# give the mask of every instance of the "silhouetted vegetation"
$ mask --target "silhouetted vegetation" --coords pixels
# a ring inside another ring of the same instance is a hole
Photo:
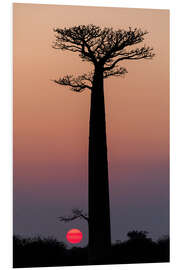
[[[33,238],[23,238],[19,236],[14,236],[13,241],[13,267],[19,268],[26,267],[38,267],[59,266],[63,266],[86,265],[92,264],[88,259],[88,247],[75,247],[68,249],[64,243],[52,238],[43,238],[39,237]],[[147,237],[148,232],[142,231],[132,231],[127,233],[128,240],[122,242],[118,240],[116,243],[111,246],[111,251],[109,256],[95,262],[93,264],[115,264],[148,263],[165,262],[169,262],[169,237],[161,237],[158,241],[154,241],[150,238]]]
[[[118,241],[118,243],[112,246],[113,256],[113,262],[111,263],[143,263],[164,262],[169,262],[169,237],[165,237],[157,241],[153,241],[152,239],[147,237],[148,232],[140,231],[141,232],[136,231],[132,231],[127,234],[129,238],[127,241],[121,242]]]

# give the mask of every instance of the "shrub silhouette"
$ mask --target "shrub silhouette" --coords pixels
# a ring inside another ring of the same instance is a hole
[[[53,238],[40,238],[42,237],[29,238],[25,239],[18,236],[14,236],[13,243],[13,261],[14,267],[30,267],[37,266],[35,267],[44,266],[55,266],[59,264],[59,260],[63,264],[64,262],[66,247],[64,243],[60,242]]]
[[[128,236],[130,240],[142,240],[147,239],[147,236],[148,232],[146,231],[131,231],[127,233],[127,237]]]
[[[83,265],[94,264],[89,262],[88,257],[88,247],[78,247],[68,248],[64,243],[59,241],[54,238],[43,238],[39,237],[29,238],[25,238],[15,235],[13,238],[13,267],[19,268],[26,267],[37,267],[60,266],[66,266]],[[147,237],[148,232],[142,231],[132,231],[127,233],[128,240],[124,241],[117,240],[116,243],[111,246],[110,256],[106,257],[94,263],[98,264],[117,264],[146,263],[165,262],[169,262],[169,237],[165,236],[155,241]]]

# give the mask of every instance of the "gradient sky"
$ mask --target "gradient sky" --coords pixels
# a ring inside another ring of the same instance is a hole
[[[77,93],[70,91],[67,87],[59,86],[51,81],[67,74],[79,75],[84,72],[92,70],[92,66],[88,63],[84,62],[74,53],[51,49],[54,38],[53,28],[58,27],[62,28],[76,25],[93,23],[102,27],[124,28],[133,27],[141,28],[150,32],[146,36],[144,44],[152,46],[156,54],[153,60],[125,61],[121,65],[129,70],[124,78],[110,78],[105,81],[105,96],[109,169],[112,241],[124,239],[128,230],[147,230],[154,239],[169,233],[169,10],[89,7],[28,4],[14,4],[13,22],[14,94],[14,233],[26,236],[53,236],[66,242],[65,237],[67,231],[77,226],[84,234],[82,245],[87,244],[87,225],[84,221],[80,221],[63,224],[58,221],[57,216],[69,214],[72,208],[79,207],[87,210],[88,164],[88,138],[90,99],[90,92]]]

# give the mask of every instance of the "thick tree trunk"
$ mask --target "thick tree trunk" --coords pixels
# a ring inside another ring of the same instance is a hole
[[[91,94],[90,124],[89,147],[89,185],[88,189],[89,195],[89,208],[88,212],[89,216],[89,258],[91,262],[100,260],[106,257],[109,253],[111,244],[110,223],[110,212],[109,197],[108,174],[107,145],[106,138],[105,108],[104,100],[103,77],[103,71],[100,69],[96,69],[94,74],[93,87]]]

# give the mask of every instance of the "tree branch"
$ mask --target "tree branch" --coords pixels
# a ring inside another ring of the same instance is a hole
[[[80,52],[80,57],[94,63],[95,65],[96,61],[96,59],[91,49],[96,39],[97,38],[101,35],[100,32],[101,29],[99,27],[92,25],[84,26],[86,25],[82,25],[78,26],[74,27],[61,29],[60,28],[56,28],[53,30],[57,33],[56,37],[56,41],[53,44],[53,48],[57,49],[68,50],[72,51],[73,52]],[[73,46],[71,45],[69,44],[73,44]]]
[[[139,49],[132,50],[129,52],[123,52],[116,55],[115,54],[115,58],[117,56],[122,56],[118,58],[109,66],[107,64],[105,68],[104,66],[104,70],[110,70],[114,68],[118,62],[122,61],[123,60],[137,60],[146,58],[147,59],[151,59],[153,58],[155,54],[153,52],[152,54],[153,48],[147,47],[143,47]]]
[[[108,78],[110,76],[122,76],[126,74],[127,73],[128,73],[126,69],[122,67],[118,68],[109,70],[105,70],[103,74],[103,78]]]
[[[68,216],[63,216],[57,217],[61,220],[60,221],[64,222],[68,222],[72,221],[76,219],[83,219],[88,222],[89,222],[89,219],[87,214],[82,212],[84,211],[81,209],[74,208],[76,209],[72,209],[72,215]]]
[[[61,78],[58,79],[60,80],[53,80],[55,83],[66,86],[70,86],[72,91],[78,92],[82,92],[83,91],[87,88],[91,90],[92,88],[92,76],[93,76],[91,72],[87,74],[85,73],[77,77],[76,78],[71,75],[66,75],[65,77]]]

